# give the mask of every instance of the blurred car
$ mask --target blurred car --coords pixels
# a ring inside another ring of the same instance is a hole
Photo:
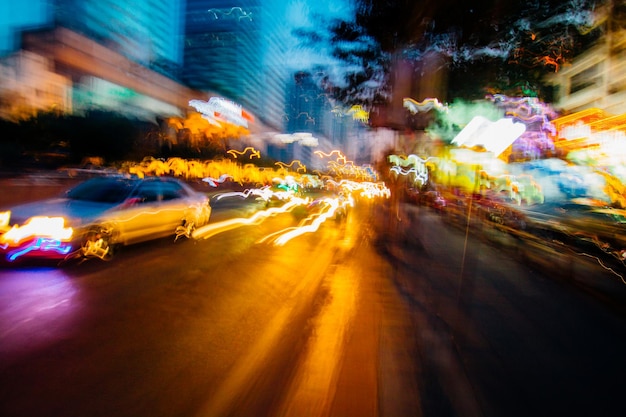
[[[492,205],[484,205],[484,208],[487,220],[500,225],[519,230],[526,230],[528,223],[527,215],[513,205],[499,202],[492,202]]]
[[[301,225],[313,222],[320,218],[324,220],[333,219],[337,221],[341,221],[346,219],[349,213],[351,207],[354,207],[354,198],[348,193],[339,192],[339,194],[326,192],[319,195],[305,204],[295,208],[291,212],[301,223]]]
[[[433,190],[424,192],[421,200],[423,204],[434,209],[435,210],[440,212],[444,210],[447,204],[446,200],[440,192]]]
[[[598,207],[575,204],[564,204],[556,209],[551,221],[546,222],[553,230],[570,237],[574,238],[579,242],[587,242],[592,244],[606,252],[623,253],[626,248],[626,210],[607,207]]]
[[[411,187],[409,187],[404,190],[404,200],[409,203],[415,204],[419,204],[422,196],[422,194],[419,188]]]
[[[96,257],[109,260],[118,245],[127,245],[169,236],[173,236],[177,239],[182,236],[189,237],[194,229],[208,223],[211,213],[209,198],[206,194],[194,190],[187,184],[175,178],[158,177],[138,178],[112,177],[96,177],[83,182],[66,192],[64,196],[15,206],[4,212],[0,212],[0,251],[7,261],[11,262],[23,257],[53,259],[75,257]]]

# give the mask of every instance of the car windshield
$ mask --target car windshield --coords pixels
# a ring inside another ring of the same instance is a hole
[[[121,179],[100,178],[96,178],[78,185],[67,193],[67,199],[103,203],[119,203],[125,200],[129,195],[134,187],[134,183],[130,181]]]

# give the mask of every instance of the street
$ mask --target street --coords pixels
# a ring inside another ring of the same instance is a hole
[[[60,268],[30,266],[0,269],[0,415],[9,416],[436,416],[621,415],[626,409],[621,399],[622,370],[626,368],[626,323],[623,312],[575,284],[542,271],[507,250],[451,224],[428,208],[379,202],[358,204],[344,221],[328,221],[315,233],[305,234],[277,247],[260,239],[297,223],[292,213],[270,217],[260,225],[244,226],[195,241],[162,240],[123,249],[111,262],[92,261]],[[216,207],[213,222],[250,212]],[[614,279],[596,268],[593,279]]]
[[[4,1],[0,9],[0,410],[1,417],[625,417],[626,314],[626,1],[603,0],[507,2],[356,0],[344,1],[90,0],[38,0],[26,2]]]

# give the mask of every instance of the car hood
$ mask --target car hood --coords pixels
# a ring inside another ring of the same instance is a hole
[[[64,217],[66,221],[66,225],[76,227],[90,222],[101,216],[102,214],[116,206],[116,205],[108,203],[102,203],[74,200],[63,198],[59,198],[18,205],[10,208],[11,213],[10,224],[23,224],[30,218],[35,216]]]

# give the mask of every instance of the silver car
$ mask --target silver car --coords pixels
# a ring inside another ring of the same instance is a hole
[[[175,178],[163,177],[133,178],[117,177],[98,177],[86,181],[67,191],[63,197],[44,200],[16,206],[5,212],[0,212],[0,251],[8,262],[12,262],[23,257],[34,258],[68,259],[75,257],[95,257],[103,259],[110,259],[116,247],[171,236],[175,238],[189,237],[194,229],[208,223],[211,213],[209,198],[206,194],[196,191],[187,184]]]

